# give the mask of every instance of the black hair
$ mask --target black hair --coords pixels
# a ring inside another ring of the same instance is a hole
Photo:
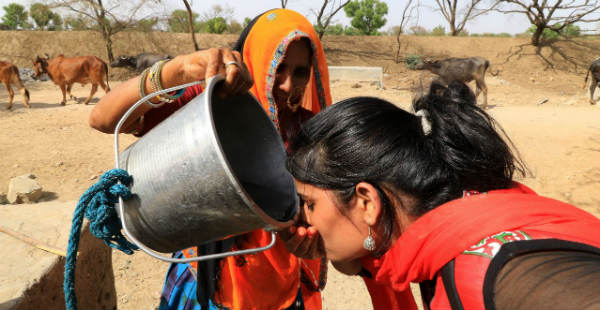
[[[435,82],[430,85],[429,92],[413,101],[413,110],[427,110],[426,120],[432,127],[428,133],[420,117],[399,108],[385,100],[369,97],[350,98],[334,104],[304,123],[300,132],[290,145],[287,166],[292,175],[298,180],[321,188],[334,190],[342,203],[347,204],[354,195],[356,185],[363,181],[372,184],[378,191],[383,203],[382,213],[379,219],[378,230],[384,236],[380,248],[387,246],[395,229],[395,209],[398,205],[397,193],[401,192],[416,198],[416,205],[405,213],[418,217],[444,203],[462,196],[464,190],[475,190],[480,192],[511,187],[513,175],[516,170],[525,176],[525,168],[498,131],[505,133],[486,112],[476,106],[474,93],[462,82],[452,82],[447,87]]]

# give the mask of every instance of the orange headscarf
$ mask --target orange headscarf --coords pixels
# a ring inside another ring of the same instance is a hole
[[[287,47],[292,41],[302,38],[309,38],[313,52],[311,77],[303,99],[302,107],[316,114],[331,103],[331,98],[329,86],[329,76],[324,51],[318,36],[310,22],[302,15],[294,11],[285,9],[275,9],[261,15],[252,27],[244,43],[242,57],[254,80],[254,84],[250,91],[259,101],[275,123],[278,124],[277,109],[272,93],[277,68],[282,61]]]
[[[219,287],[215,296],[216,302],[230,309],[283,309],[289,307],[294,301],[301,287],[306,309],[321,309],[321,299],[318,291],[307,289],[308,285],[319,287],[325,283],[319,283],[320,273],[325,273],[319,260],[302,260],[289,253],[281,240],[278,240],[272,249],[255,254],[241,257],[226,257],[221,263]],[[267,12],[258,17],[248,33],[243,45],[242,56],[254,80],[254,84],[250,91],[259,101],[277,126],[278,118],[277,108],[272,93],[277,67],[281,63],[290,42],[302,38],[309,38],[313,53],[311,76],[302,101],[302,107],[315,114],[331,103],[329,84],[329,76],[324,52],[320,41],[310,22],[302,15],[294,11],[283,9],[276,9]],[[265,247],[270,241],[270,234],[260,229],[248,234],[243,248]],[[301,269],[307,277],[308,284],[301,284],[300,279]]]

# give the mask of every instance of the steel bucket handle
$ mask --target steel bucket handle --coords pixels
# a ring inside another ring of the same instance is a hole
[[[160,260],[172,263],[187,263],[221,258],[230,256],[239,255],[251,254],[263,251],[272,248],[276,241],[275,232],[271,231],[271,241],[267,246],[242,250],[219,253],[200,256],[192,258],[174,258],[158,254],[146,246],[132,235],[127,228],[125,217],[123,200],[119,195],[119,210],[120,218],[124,234],[128,239],[140,249],[149,255]],[[147,100],[158,95],[170,92],[202,83],[204,80],[193,82],[176,86],[155,92],[149,94],[139,100],[125,112],[117,124],[114,134],[115,168],[120,170],[119,157],[119,135],[120,129],[125,121],[136,108],[146,101],[151,107],[156,108],[161,107],[164,103],[155,104]],[[205,91],[207,94],[211,94],[216,84],[225,78],[221,75],[216,75],[208,80]]]

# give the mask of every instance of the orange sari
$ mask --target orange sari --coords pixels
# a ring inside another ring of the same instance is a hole
[[[230,309],[283,309],[289,307],[295,299],[300,287],[306,309],[322,309],[320,290],[324,284],[324,277],[327,265],[319,260],[302,260],[287,251],[282,240],[278,239],[272,249],[251,255],[244,255],[242,264],[239,257],[227,257],[221,261],[221,271],[218,290],[215,295],[216,302]],[[276,9],[265,13],[259,17],[248,33],[243,46],[242,57],[255,81],[250,91],[260,102],[275,124],[279,124],[276,104],[272,94],[277,66],[282,62],[289,43],[299,38],[309,38],[313,51],[311,75],[302,103],[303,110],[316,114],[331,102],[328,70],[322,45],[310,22],[302,15],[294,11],[283,9]],[[247,234],[244,248],[265,247],[270,241],[270,234],[261,229]],[[301,281],[301,273],[305,281]]]

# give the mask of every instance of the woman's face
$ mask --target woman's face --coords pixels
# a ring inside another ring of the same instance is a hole
[[[319,188],[296,180],[296,187],[301,200],[301,206],[306,217],[306,221],[317,229],[323,241],[327,257],[333,261],[343,262],[363,257],[370,253],[363,248],[363,242],[368,234],[368,226],[363,219],[363,215],[358,207],[351,207],[343,212],[332,191]]]
[[[311,69],[310,52],[308,44],[305,40],[296,40],[290,43],[285,53],[284,58],[277,68],[275,81],[273,89],[273,96],[278,107],[283,107],[287,105],[296,105],[302,100],[306,86],[309,80]]]

